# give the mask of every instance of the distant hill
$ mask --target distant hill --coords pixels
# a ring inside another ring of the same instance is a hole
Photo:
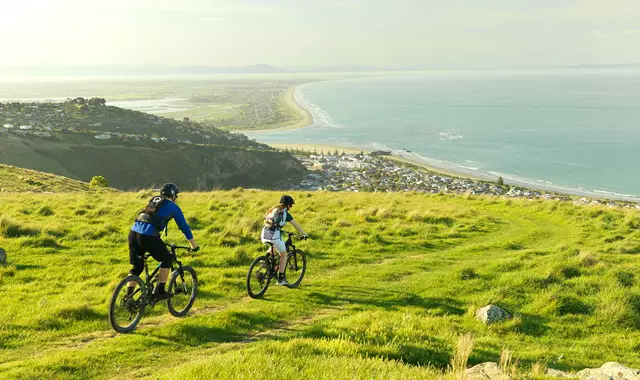
[[[233,67],[186,66],[136,66],[114,65],[84,66],[35,67],[16,67],[0,68],[0,75],[27,76],[132,76],[165,75],[195,75],[218,74],[246,74],[269,73],[276,73],[287,72],[284,69],[266,64],[258,64],[249,66]]]
[[[67,192],[90,191],[89,183],[75,180],[61,176],[27,169],[20,168],[13,166],[0,164],[0,192]]]
[[[122,140],[163,138],[170,142],[185,142],[234,146],[246,148],[269,149],[268,145],[258,143],[250,140],[244,135],[231,133],[190,120],[176,120],[136,111],[105,105],[104,99],[98,98],[87,99],[81,98],[75,98],[62,103],[39,103],[35,102],[27,103],[16,102],[8,103],[0,103],[0,127],[7,124],[16,129],[23,127],[44,132],[91,132],[112,134],[114,138],[118,138]]]
[[[109,76],[138,76],[191,75],[258,74],[297,73],[361,72],[390,71],[395,69],[361,65],[340,65],[320,66],[308,68],[283,68],[266,64],[257,64],[248,66],[228,67],[196,66],[162,66],[158,65],[148,66],[110,65],[42,67],[10,67],[0,68],[0,76]]]
[[[640,69],[640,63],[628,63],[626,64],[590,64],[572,65],[564,67],[574,69],[578,68],[587,69]]]
[[[105,176],[112,187],[124,190],[143,188],[169,181],[177,182],[186,190],[208,190],[216,188],[250,187],[271,188],[288,179],[297,177],[306,171],[305,167],[289,153],[276,151],[266,145],[250,140],[244,135],[231,133],[190,121],[179,121],[105,105],[101,99],[71,100],[64,103],[0,103],[0,163],[62,175],[87,182],[95,175]]]

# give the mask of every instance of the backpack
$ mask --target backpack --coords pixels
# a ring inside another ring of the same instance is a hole
[[[279,230],[282,226],[282,221],[285,220],[285,210],[281,210],[280,208],[276,206],[268,211],[264,220],[264,226],[271,231]]]
[[[157,216],[156,214],[160,207],[167,201],[164,197],[156,196],[150,200],[148,204],[140,213],[136,219],[137,221],[150,224],[154,226],[158,231],[162,231],[166,227],[167,219]]]

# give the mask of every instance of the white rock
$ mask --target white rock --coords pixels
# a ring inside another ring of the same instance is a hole
[[[572,374],[562,371],[550,368],[549,368],[545,370],[545,376],[549,377],[562,378],[572,379],[576,379],[579,377],[576,375]]]
[[[491,362],[485,362],[468,369],[465,372],[465,380],[511,380],[511,377],[503,373],[500,369],[497,363]]]
[[[582,370],[577,373],[579,379],[582,380],[613,380],[613,378],[612,377],[601,372],[601,369],[597,368],[599,369],[586,369]],[[618,380],[620,379],[615,379]]]
[[[476,318],[483,322],[483,323],[488,324],[498,322],[507,319],[511,318],[511,314],[504,310],[494,305],[489,305],[484,307],[477,310],[475,314]]]
[[[612,377],[617,380],[617,379],[632,380],[640,380],[640,370],[626,367],[616,362],[607,362],[600,368],[601,372]]]

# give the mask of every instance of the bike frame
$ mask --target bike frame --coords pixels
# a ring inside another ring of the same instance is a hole
[[[156,275],[161,268],[161,263],[159,263],[150,276],[147,261],[147,259],[152,256],[149,254],[144,254],[144,269],[146,278],[145,279],[146,291],[147,295],[151,295],[153,292],[154,285],[156,281]],[[184,274],[182,268],[182,263],[177,258],[176,249],[183,249],[190,250],[190,247],[183,247],[165,243],[165,246],[169,247],[171,251],[172,260],[170,268],[172,273],[176,269],[180,269],[180,277],[184,283]],[[174,268],[174,263],[178,265]]]
[[[268,255],[270,259],[269,271],[271,278],[278,272],[279,266],[280,255],[272,244],[271,245]],[[287,253],[285,256],[285,260],[290,254],[294,261],[295,266],[297,269],[297,255],[295,255],[296,249],[294,244],[292,238],[295,234],[287,231],[281,230],[280,232],[285,234],[288,236],[286,242],[285,240],[285,245]]]

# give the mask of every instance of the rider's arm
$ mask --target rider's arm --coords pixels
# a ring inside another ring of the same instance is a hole
[[[191,230],[187,223],[183,214],[180,208],[176,204],[176,209],[173,215],[174,220],[189,242],[192,248],[197,248],[197,243],[196,243]]]
[[[290,222],[292,226],[294,226],[298,232],[302,235],[306,236],[307,235],[302,228],[295,220],[291,220]]]

